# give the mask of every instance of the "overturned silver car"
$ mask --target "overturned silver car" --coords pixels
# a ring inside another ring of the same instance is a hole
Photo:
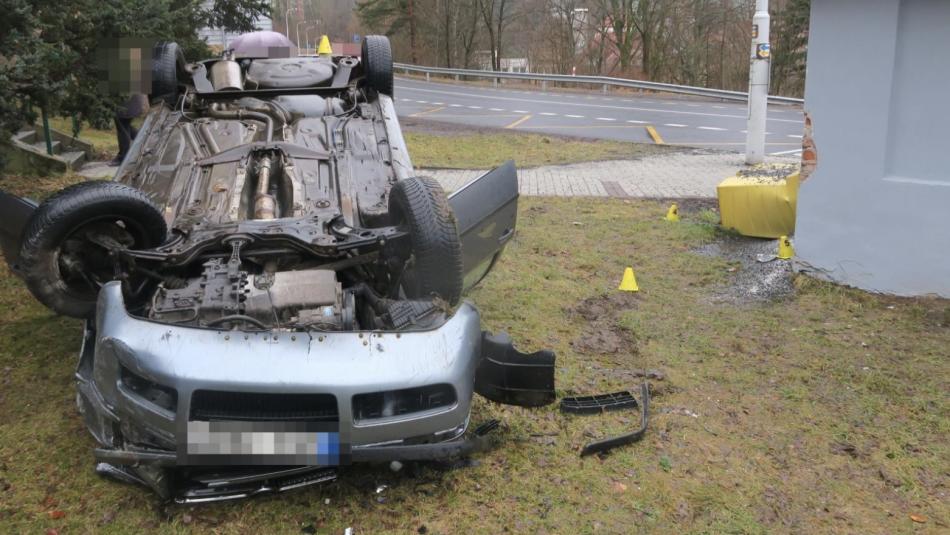
[[[437,182],[415,176],[394,110],[391,54],[387,38],[371,35],[364,40],[361,57],[333,56],[270,58],[225,56],[188,65],[174,42],[156,45],[153,62],[153,107],[114,181],[86,182],[69,187],[40,204],[2,193],[0,208],[7,217],[2,234],[5,257],[39,300],[58,313],[88,319],[76,376],[79,408],[98,445],[98,471],[151,487],[163,497],[189,502],[235,498],[304,486],[334,478],[335,467],[352,462],[430,460],[468,454],[479,447],[481,430],[469,429],[473,392],[499,402],[536,406],[553,401],[553,354],[543,351],[529,356],[516,352],[507,336],[482,332],[478,311],[460,297],[489,272],[514,232],[518,191],[514,166],[509,161],[447,197]]]

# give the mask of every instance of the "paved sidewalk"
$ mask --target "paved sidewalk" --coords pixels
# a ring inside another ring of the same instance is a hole
[[[599,196],[656,198],[715,197],[717,184],[745,166],[744,155],[733,153],[704,153],[684,152],[652,156],[636,160],[617,160],[519,169],[519,190],[522,195],[541,196]],[[417,175],[434,177],[448,191],[453,191],[485,172],[478,170],[419,169]],[[797,159],[769,157],[766,162],[796,163]]]
[[[681,152],[652,156],[636,160],[615,160],[519,169],[519,190],[522,195],[539,196],[595,196],[661,198],[715,197],[717,184],[744,166],[744,155],[735,153]],[[486,171],[479,170],[420,169],[416,174],[436,178],[447,191],[454,191]],[[102,162],[94,162],[78,172],[91,178],[111,179],[117,167],[108,167]],[[797,158],[768,157],[767,162],[797,163]]]

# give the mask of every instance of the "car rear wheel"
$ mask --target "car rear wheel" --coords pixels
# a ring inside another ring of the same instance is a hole
[[[390,42],[387,37],[378,35],[368,35],[363,40],[361,53],[365,84],[378,92],[389,96],[393,96],[393,62]]]
[[[166,239],[167,227],[161,212],[141,190],[117,182],[93,181],[74,185],[64,189],[43,202],[32,216],[24,232],[20,255],[20,266],[29,289],[38,300],[59,314],[81,318],[93,317],[100,286],[117,277],[119,260],[113,252],[117,249],[142,249],[160,245]]]
[[[150,98],[154,101],[160,100],[166,102],[170,107],[174,107],[179,97],[179,75],[185,73],[186,61],[182,49],[174,42],[158,42],[153,49],[153,53],[151,74],[152,78]]]
[[[401,284],[407,296],[412,298],[436,295],[452,305],[456,304],[461,296],[463,281],[461,246],[455,217],[449,205],[445,194],[439,183],[430,178],[414,177],[398,181],[390,191],[389,212],[395,224],[406,227],[409,232],[412,246],[411,257],[401,278]]]

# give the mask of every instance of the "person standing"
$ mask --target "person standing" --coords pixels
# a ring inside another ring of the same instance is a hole
[[[131,95],[123,105],[118,107],[114,119],[116,129],[118,145],[118,153],[114,159],[110,162],[111,167],[120,165],[125,158],[133,141],[139,131],[132,124],[133,119],[146,114],[149,108],[148,98],[143,94],[137,93]]]

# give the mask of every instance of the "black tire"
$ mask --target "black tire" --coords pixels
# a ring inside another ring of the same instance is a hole
[[[152,76],[150,98],[154,101],[165,101],[171,108],[176,105],[179,95],[179,76],[185,74],[186,61],[182,49],[174,42],[157,42],[153,49],[151,76]]]
[[[393,96],[393,62],[390,41],[386,36],[374,35],[367,35],[362,42],[361,54],[365,85],[381,93],[389,96]]]
[[[395,224],[406,226],[409,230],[413,256],[411,266],[403,275],[401,282],[407,297],[414,298],[436,295],[452,305],[457,303],[461,295],[463,283],[463,270],[460,239],[455,218],[442,187],[434,179],[414,177],[398,181],[391,189],[389,199],[390,216]]]
[[[94,229],[111,237],[131,249],[143,249],[161,245],[166,237],[167,227],[161,212],[142,191],[122,183],[103,181],[90,181],[67,187],[46,200],[37,208],[24,231],[20,255],[20,265],[28,288],[38,300],[59,314],[81,318],[88,318],[94,316],[98,294],[97,283],[112,280],[112,263],[106,249],[85,240],[86,233]]]

